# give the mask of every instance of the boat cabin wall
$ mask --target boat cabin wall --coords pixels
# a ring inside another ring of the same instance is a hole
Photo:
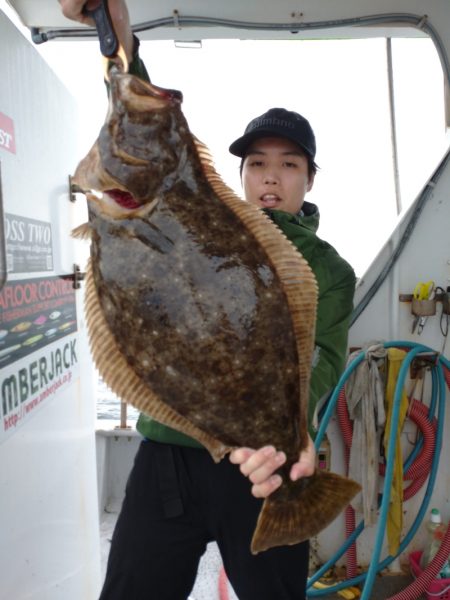
[[[93,374],[85,333],[81,289],[75,290],[70,276],[76,263],[84,270],[85,250],[77,250],[68,233],[83,217],[81,205],[69,202],[68,177],[78,160],[76,103],[29,41],[0,10],[0,165],[4,220],[1,224],[1,240],[6,250],[7,280],[0,292],[0,511],[1,598],[60,600],[64,598],[95,598],[100,585],[100,564],[95,457]]]
[[[450,155],[446,153],[430,179],[426,182],[418,197],[358,284],[355,299],[355,320],[350,330],[349,346],[357,349],[380,343],[412,351],[423,345],[425,354],[429,352],[431,361],[437,361],[442,354],[444,363],[449,366],[450,346],[448,339],[448,325],[450,320],[447,291],[450,291],[450,252],[449,235],[450,213]],[[448,386],[444,386],[446,414],[440,421],[443,439],[437,478],[429,501],[429,507],[439,508],[445,522],[450,521],[450,498],[449,493],[450,465],[446,458],[450,453],[450,418],[448,412],[450,396]],[[412,297],[417,283],[433,281],[436,287],[435,314],[426,318],[422,330],[419,321],[412,333],[414,321]],[[414,367],[408,371],[404,389],[409,396],[430,405],[432,396],[437,390],[436,383],[432,384],[431,363],[423,371],[414,373]],[[403,532],[408,531],[428,493],[424,484],[420,491],[403,504]],[[404,461],[408,457],[418,442],[417,429],[411,418],[407,416],[401,437]],[[365,532],[358,557],[364,562],[369,562],[374,532]],[[423,526],[415,536],[402,558],[406,560],[406,554],[423,548],[425,541]]]

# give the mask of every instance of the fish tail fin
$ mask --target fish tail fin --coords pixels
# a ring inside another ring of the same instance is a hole
[[[337,474],[317,470],[313,476],[301,479],[296,482],[285,482],[281,488],[265,499],[258,520],[251,544],[251,552],[255,554],[275,546],[296,544],[311,538],[316,535],[333,521],[361,489],[360,485],[352,480]]]

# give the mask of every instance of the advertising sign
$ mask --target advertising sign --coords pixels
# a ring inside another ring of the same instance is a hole
[[[12,214],[5,213],[4,225],[5,227],[6,255],[7,269],[8,273],[27,273],[53,271],[52,231],[50,223],[20,216]]]
[[[11,363],[16,361],[59,338],[77,331],[75,291],[71,281],[56,277],[49,277],[14,281],[7,284],[0,292],[0,369]]]
[[[58,391],[70,384],[78,368],[77,347],[77,321],[75,291],[71,281],[56,277],[47,277],[14,281],[6,284],[0,293],[0,442],[13,432],[49,398],[54,397]]]
[[[0,148],[10,152],[14,154],[16,153],[15,138],[14,131],[14,125],[13,120],[9,117],[0,112]]]

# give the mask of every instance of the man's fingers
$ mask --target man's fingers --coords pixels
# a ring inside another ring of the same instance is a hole
[[[132,60],[134,45],[127,6],[125,0],[109,0],[108,7],[114,30],[120,43],[123,47],[129,62]],[[95,26],[94,20],[83,13],[83,9],[93,10],[100,5],[100,0],[59,0],[62,12],[66,18],[80,22],[91,27]]]
[[[274,475],[275,471],[286,462],[286,455],[282,452],[277,452],[268,458],[260,458],[254,468],[247,475],[253,484],[262,484]]]
[[[300,461],[300,462],[293,464],[290,473],[290,477],[293,482],[303,477],[309,477],[313,475],[315,471],[315,465],[311,463],[307,463]]]
[[[236,450],[231,454],[230,459],[234,464],[239,464],[241,472],[250,479],[252,483],[259,484],[263,482],[267,479],[286,461],[286,455],[282,452],[277,452],[273,446],[267,446],[256,451],[248,448],[241,448]]]
[[[316,453],[314,443],[308,435],[308,444],[306,448],[300,453],[299,461],[293,464],[291,468],[290,475],[291,480],[294,481],[302,477],[307,477],[312,476],[315,470],[316,462]]]
[[[248,477],[257,470],[261,468],[264,464],[275,456],[276,452],[275,448],[271,446],[267,446],[260,449],[254,452],[245,462],[241,463],[240,469],[243,474]],[[253,483],[257,483],[255,480]]]
[[[242,447],[232,451],[229,456],[230,461],[234,464],[241,464],[249,458],[256,450],[249,448]]]
[[[282,465],[286,462],[286,456],[284,452],[276,451],[275,447],[271,446],[267,446],[257,450],[243,447],[235,450],[230,453],[230,461],[234,464],[239,465],[241,473],[250,479],[252,483],[252,494],[257,498],[264,498],[270,495],[274,491],[282,485],[282,477],[274,472]]]
[[[93,19],[84,15],[82,11],[86,6],[86,9],[91,10],[95,8],[100,4],[99,0],[76,0],[59,0],[61,7],[62,12],[65,17],[69,19],[77,21],[87,25],[94,26],[95,24]]]
[[[273,475],[262,483],[253,485],[252,488],[252,494],[257,498],[265,498],[271,494],[274,491],[281,486],[282,482],[281,476],[277,475]]]

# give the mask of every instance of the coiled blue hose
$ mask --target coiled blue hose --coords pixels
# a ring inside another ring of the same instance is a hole
[[[393,474],[395,455],[395,442],[401,399],[410,364],[419,353],[438,353],[427,346],[408,341],[384,342],[384,348],[400,347],[409,351],[402,364],[396,386],[389,438],[389,444],[379,520],[370,564],[366,573],[321,590],[311,589],[312,585],[327,571],[331,568],[355,541],[364,528],[364,520],[360,522],[353,533],[330,559],[308,580],[307,596],[312,597],[330,594],[350,586],[365,582],[360,600],[369,600],[377,572],[385,568],[405,550],[421,524],[430,502],[436,478],[442,442],[445,411],[446,384],[443,369],[450,369],[450,362],[442,355],[438,356],[432,371],[432,387],[429,417],[431,421],[436,405],[438,409],[437,420],[436,440],[430,473],[426,490],[420,509],[410,529],[403,539],[395,556],[389,555],[383,560],[379,562],[385,531],[390,499],[390,492]],[[320,424],[319,430],[315,441],[316,449],[319,448],[331,417],[334,412],[339,393],[352,373],[365,357],[363,350],[347,368],[341,377],[328,403]],[[416,447],[413,453],[408,459],[405,469],[412,461],[421,447]]]

